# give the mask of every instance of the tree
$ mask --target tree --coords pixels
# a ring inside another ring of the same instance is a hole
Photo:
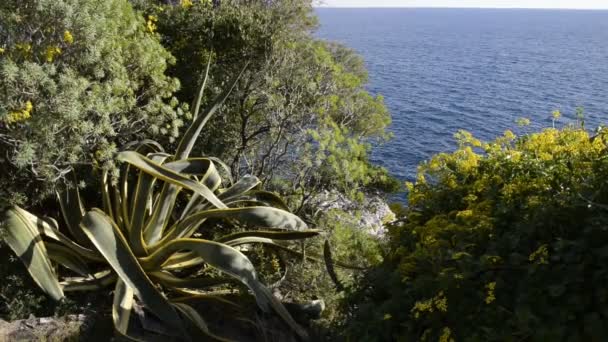
[[[245,174],[253,174],[263,179],[270,187],[295,196],[299,202],[321,188],[337,188],[354,192],[367,185],[377,181],[386,181],[390,178],[384,170],[371,166],[367,159],[370,139],[382,139],[387,137],[385,129],[390,122],[390,116],[380,96],[374,97],[364,89],[367,76],[362,60],[351,50],[339,45],[316,40],[310,35],[316,24],[309,0],[290,0],[286,1],[224,1],[218,6],[205,1],[188,4],[159,6],[154,1],[138,2],[141,9],[158,18],[157,25],[163,44],[177,57],[177,63],[169,71],[181,80],[183,85],[178,95],[181,101],[191,103],[197,94],[199,75],[205,74],[208,62],[211,86],[210,91],[205,94],[204,101],[210,101],[218,90],[217,86],[248,61],[249,68],[225,106],[222,114],[209,122],[215,133],[204,136],[199,148],[212,155],[216,155],[229,162],[235,177]]]

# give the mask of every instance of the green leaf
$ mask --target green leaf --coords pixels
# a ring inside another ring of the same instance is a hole
[[[259,185],[261,182],[256,176],[248,175],[243,177],[238,181],[234,185],[227,189],[218,196],[222,200],[226,200],[236,196],[242,195]]]
[[[159,283],[170,288],[195,288],[199,289],[206,288],[223,285],[229,283],[231,279],[221,278],[212,278],[207,276],[194,278],[180,278],[175,276],[168,272],[163,272],[157,271],[155,272],[149,272],[150,278]]]
[[[318,235],[322,232],[319,230],[308,230],[304,231],[290,231],[286,232],[282,231],[250,231],[234,233],[223,237],[215,241],[233,245],[237,245],[245,243],[249,243],[247,239],[252,238],[263,238],[273,240],[297,240],[310,238]]]
[[[179,251],[189,250],[195,253],[211,266],[237,279],[251,289],[257,301],[259,307],[267,311],[272,308],[280,315],[287,324],[303,338],[307,337],[307,333],[295,322],[291,316],[283,306],[259,280],[256,272],[250,260],[238,250],[223,244],[201,239],[178,239],[169,242],[160,249],[148,257],[141,259],[142,263],[159,266],[163,264],[170,256]]]
[[[172,208],[180,188],[185,188],[199,194],[208,201],[218,208],[227,208],[213,193],[208,187],[158,164],[151,160],[135,152],[125,151],[118,154],[116,159],[122,161],[129,163],[142,171],[166,182],[170,184],[165,184],[157,202],[157,206],[151,219],[144,231],[144,235],[148,234],[147,242],[151,244],[160,239],[164,226],[168,220]]]
[[[56,222],[52,219],[38,217],[22,209],[21,213],[25,219],[29,220],[32,225],[37,227],[39,231],[43,236],[59,242],[77,253],[83,257],[92,261],[104,261],[103,257],[93,250],[81,246],[70,239],[60,232]]]
[[[283,210],[275,208],[258,206],[252,207],[207,210],[193,214],[175,223],[168,231],[160,242],[148,248],[153,252],[157,250],[163,245],[176,238],[189,237],[207,218],[216,218],[233,219],[239,221],[240,223],[263,228],[273,228],[289,230],[300,231],[307,229],[307,225],[298,216]]]
[[[188,158],[196,140],[200,135],[203,128],[212,115],[216,112],[229,96],[247,67],[248,63],[246,64],[239,74],[238,74],[231,80],[229,88],[228,86],[201,115],[196,117],[195,121],[192,123],[184,134],[179,144],[175,154],[177,160]]]
[[[79,226],[81,220],[84,214],[84,209],[77,186],[76,178],[74,174],[74,184],[70,187],[66,186],[62,191],[57,192],[58,201],[60,205],[61,211],[67,226],[67,227],[71,234],[78,243],[85,246],[90,242]]]
[[[96,273],[87,277],[76,277],[66,278],[60,283],[64,291],[86,291],[99,290],[112,284],[117,281],[117,275],[110,270],[105,270]]]
[[[82,276],[86,276],[90,274],[89,268],[80,255],[71,249],[55,243],[49,242],[45,242],[45,246],[49,255],[50,259],[75,272]]]
[[[132,308],[134,300],[134,293],[132,289],[125,284],[122,280],[118,279],[115,286],[112,314],[115,329],[123,336],[127,336],[127,332]]]
[[[31,276],[41,289],[55,300],[63,299],[64,295],[50,261],[40,233],[36,226],[32,225],[30,220],[23,214],[27,211],[15,206],[7,211],[4,222],[6,230],[5,241],[23,262],[26,266]]]
[[[168,301],[158,290],[150,280],[129,248],[126,240],[119,229],[109,216],[97,209],[93,209],[84,216],[81,225],[83,230],[125,284],[130,287],[137,296],[154,314],[171,327],[178,330],[184,336],[186,336],[185,330],[179,317]]]
[[[144,171],[139,171],[138,179],[133,198],[133,207],[131,215],[131,226],[129,232],[129,239],[133,246],[134,252],[137,256],[147,255],[145,244],[146,238],[151,238],[144,235],[145,220],[147,216],[147,212],[146,208],[152,196],[154,185],[157,179],[150,175],[143,172]],[[167,155],[162,155],[157,154],[149,156],[152,161],[162,164],[169,156]]]
[[[234,196],[227,199],[223,200],[225,204],[231,207],[238,203],[252,204],[258,206],[262,205],[265,206],[269,206],[289,211],[287,204],[276,194],[268,191],[255,190],[238,196]],[[220,194],[220,199],[222,199]]]

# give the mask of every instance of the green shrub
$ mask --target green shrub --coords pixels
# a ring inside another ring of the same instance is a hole
[[[291,263],[285,280],[280,288],[281,292],[287,294],[294,302],[306,302],[317,299],[321,299],[325,302],[326,308],[319,319],[311,323],[313,332],[322,336],[333,337],[333,325],[343,319],[343,314],[338,309],[341,302],[344,298],[343,288],[348,288],[354,285],[364,269],[370,268],[379,264],[382,260],[382,244],[378,238],[359,228],[354,228],[360,225],[357,215],[337,209],[332,209],[317,220],[316,224],[326,235],[310,239],[306,243],[306,253],[310,255],[323,255],[325,240],[329,242],[334,269],[338,284],[327,271],[322,262],[298,261]]]
[[[57,182],[67,173],[71,166],[98,164],[108,170],[113,169],[112,153],[126,142],[143,138],[176,137],[181,124],[181,109],[176,109],[177,101],[170,99],[179,86],[178,81],[165,75],[165,70],[173,58],[161,45],[142,15],[132,9],[127,0],[9,0],[0,2],[0,164],[0,206],[11,204],[36,203],[48,196]]]
[[[455,341],[601,341],[608,338],[608,292],[604,285],[608,280],[608,135],[604,129],[594,138],[582,129],[566,128],[561,130],[551,129],[519,137],[510,132],[490,143],[482,143],[466,132],[458,132],[459,149],[453,153],[441,153],[420,166],[417,183],[409,185],[409,208],[406,222],[390,227],[390,249],[382,266],[370,273],[349,298],[346,312],[349,316],[347,334],[352,340]]]

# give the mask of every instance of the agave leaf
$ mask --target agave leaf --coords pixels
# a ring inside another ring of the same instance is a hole
[[[203,264],[204,260],[195,254],[191,252],[181,253],[181,255],[176,254],[171,257],[162,265],[162,269],[167,270],[178,270],[185,269],[197,266]]]
[[[81,200],[80,195],[74,175],[74,185],[71,187],[65,187],[63,191],[57,192],[58,201],[60,205],[61,211],[68,229],[73,237],[79,244],[84,245],[90,244],[90,242],[79,226],[81,220],[84,214],[84,207]]]
[[[239,181],[225,191],[221,193],[218,197],[222,200],[230,199],[232,197],[242,195],[259,185],[262,182],[256,177],[251,175],[247,175],[242,177]]]
[[[127,226],[130,227],[132,218],[130,214],[130,210],[134,205],[134,200],[130,199],[130,195],[135,191],[129,183],[131,171],[131,164],[126,164],[121,168],[122,184],[121,192],[123,197],[123,217]],[[152,140],[145,140],[141,142],[135,142],[137,146],[134,151],[147,156],[151,159],[162,164],[161,163],[172,155],[165,153],[161,145]],[[123,150],[131,150],[127,145]]]
[[[144,172],[175,186],[171,186],[165,185],[157,202],[163,207],[172,207],[179,188],[185,188],[199,194],[208,201],[218,208],[227,208],[213,193],[208,187],[158,164],[151,160],[135,152],[130,151],[120,152],[117,156],[117,160],[126,162],[134,166]],[[166,216],[170,212],[169,208],[161,210],[161,214],[155,216]],[[157,217],[156,221],[165,222],[161,217]],[[152,228],[147,226],[146,230]],[[151,220],[153,224],[157,223]]]
[[[65,278],[60,284],[65,292],[72,291],[85,291],[98,290],[110,285],[117,281],[117,275],[110,270],[105,270],[96,273],[87,277],[77,277]]]
[[[142,302],[147,307],[169,326],[177,330],[184,336],[186,336],[185,330],[179,317],[166,298],[161,294],[148,277],[129,248],[126,240],[119,229],[109,216],[96,208],[84,215],[81,225],[83,230],[125,284],[133,289],[133,291]]]
[[[115,287],[112,311],[112,316],[115,328],[121,337],[131,340],[135,340],[127,334],[132,309],[134,301],[134,293],[132,289],[125,284],[122,280],[118,279]]]
[[[222,285],[231,282],[232,279],[222,278],[211,278],[207,276],[195,278],[180,278],[175,276],[168,272],[163,272],[158,271],[154,272],[149,272],[150,278],[161,284],[170,288],[207,288]]]
[[[105,171],[103,171],[101,186],[102,203],[104,212],[108,213],[113,222],[118,222],[118,218],[115,216],[114,209],[114,205],[112,199],[114,193],[113,188],[109,179],[109,173],[106,169]]]
[[[236,196],[223,200],[226,205],[231,206],[238,203],[243,203],[248,204],[269,206],[289,211],[287,204],[276,194],[272,192],[265,191],[259,190],[255,190],[238,196]]]
[[[162,236],[164,230],[170,219],[178,195],[181,190],[179,187],[166,183],[155,201],[153,212],[143,232],[144,240],[146,244],[151,245],[157,242]]]
[[[272,240],[297,240],[310,238],[319,235],[321,230],[292,231],[263,231],[249,231],[234,233],[220,238],[215,241],[219,242],[224,243],[231,245],[237,241],[241,239],[254,238],[266,238]]]
[[[172,177],[167,177],[175,180],[176,174],[181,183],[172,182],[166,178],[162,180],[172,184],[165,184],[159,198],[159,208],[155,212],[155,217],[146,228],[150,238],[145,240],[151,244],[160,240],[162,232],[167,223],[176,198],[179,191],[177,186],[184,187],[197,193],[218,208],[225,208],[226,206],[205,186],[200,185],[174,172]],[[180,160],[187,159],[194,145],[204,126],[209,119],[219,108],[229,95],[244,71],[246,67],[233,79],[230,87],[225,90],[221,95],[217,97],[210,107],[190,125],[178,145],[175,155],[175,160]],[[152,174],[155,176],[162,179],[162,177]],[[192,186],[190,188],[184,184]]]
[[[129,142],[123,146],[123,150],[134,150],[138,152],[143,154],[152,153],[164,153],[165,151],[161,144],[156,141],[149,139],[142,139],[144,140],[133,141]],[[149,150],[146,153],[145,149]]]
[[[63,246],[58,244],[49,242],[45,242],[45,246],[49,255],[50,259],[75,272],[82,276],[86,276],[90,274],[87,264],[83,261],[80,255],[69,248]]]
[[[177,160],[188,158],[196,140],[200,134],[203,128],[212,115],[216,112],[229,96],[247,67],[248,63],[247,63],[238,75],[237,75],[231,80],[229,88],[228,86],[201,115],[196,117],[195,121],[188,128],[181,140],[175,154]]]
[[[154,252],[168,242],[176,238],[185,237],[189,237],[207,218],[224,218],[237,220],[241,223],[253,226],[267,228],[274,228],[299,231],[307,229],[307,225],[299,217],[284,210],[268,207],[259,207],[254,207],[235,208],[221,209],[215,209],[203,211],[193,214],[175,223],[158,243],[149,247],[150,251]]]
[[[201,175],[203,176],[200,182],[209,188],[213,193],[221,186],[222,180],[212,160],[208,158],[190,158],[190,159],[171,162],[164,165],[166,167],[176,172],[194,175]],[[204,201],[204,199],[199,195],[194,193],[182,213],[182,218],[193,207]]]
[[[179,251],[189,250],[197,254],[204,259],[207,264],[235,278],[250,288],[254,294],[259,307],[267,311],[272,307],[288,325],[302,337],[306,338],[307,334],[293,319],[283,306],[259,280],[253,265],[249,259],[239,251],[224,244],[201,239],[176,239],[168,243],[147,258],[141,259],[142,263],[159,266],[163,264],[170,256]]]
[[[50,218],[46,218],[38,217],[24,210],[19,211],[25,219],[29,220],[32,226],[37,227],[39,231],[43,236],[54,240],[64,245],[80,255],[81,256],[92,261],[101,261],[105,260],[95,251],[84,247],[74,242],[59,231],[56,221]]]
[[[214,163],[218,165],[224,170],[225,174],[225,175],[228,180],[229,185],[235,184],[234,183],[234,181],[232,177],[232,172],[230,167],[220,159],[216,157],[208,156],[207,158],[214,162]]]
[[[212,58],[210,57],[207,62],[206,70],[205,73],[202,84],[199,90],[199,94],[198,95],[192,104],[192,108],[194,109],[193,118],[195,120],[197,119],[200,109],[204,92],[208,78],[211,64]]]
[[[335,272],[333,259],[330,245],[329,240],[326,240],[324,244],[324,248],[323,250],[325,263],[327,271],[331,279],[335,286],[337,291],[342,292],[344,289],[344,287],[340,281],[336,272]]]
[[[129,239],[133,247],[135,254],[139,256],[146,254],[145,239],[143,234],[145,225],[146,213],[146,207],[152,195],[153,189],[156,179],[140,170],[133,201],[133,210],[131,216],[131,228],[129,232]],[[154,154],[149,156],[152,161],[161,164],[170,156],[166,154]]]
[[[25,210],[16,206],[6,211],[5,224],[6,231],[5,240],[9,246],[25,264],[30,274],[39,287],[56,301],[62,299],[64,295],[50,261],[48,257],[48,253],[43,242],[39,231],[24,214]]]
[[[135,152],[129,151],[118,153],[117,159],[129,163],[142,171],[166,182],[157,201],[155,210],[152,217],[144,230],[144,238],[147,243],[152,244],[158,241],[161,237],[162,232],[167,223],[178,193],[181,188],[185,188],[199,194],[208,201],[218,208],[227,208],[213,193],[208,187],[158,164],[147,158]]]
[[[233,197],[241,195],[259,185],[261,182],[256,176],[247,175],[242,178],[239,181],[229,188],[224,190],[217,197],[229,206],[229,201],[231,201]],[[193,196],[193,197],[185,208],[182,213],[181,219],[195,212],[204,210],[209,209],[209,205],[206,203],[202,203],[202,199],[198,197]]]

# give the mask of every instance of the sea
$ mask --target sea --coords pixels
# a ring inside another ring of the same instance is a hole
[[[456,145],[453,135],[459,130],[467,130],[480,139],[490,140],[510,129],[519,135],[552,126],[552,112],[559,109],[563,116],[555,125],[577,124],[576,109],[583,108],[586,128],[592,130],[602,124],[608,124],[608,11],[496,9],[449,9],[395,8],[371,9],[317,8],[320,27],[315,34],[318,38],[342,43],[353,49],[364,58],[369,74],[368,90],[374,94],[382,94],[392,115],[390,130],[395,137],[387,143],[374,145],[371,154],[372,161],[387,168],[394,175],[403,180],[414,180],[417,165],[435,153],[455,150]],[[532,124],[520,128],[516,122],[520,118],[529,118]]]

